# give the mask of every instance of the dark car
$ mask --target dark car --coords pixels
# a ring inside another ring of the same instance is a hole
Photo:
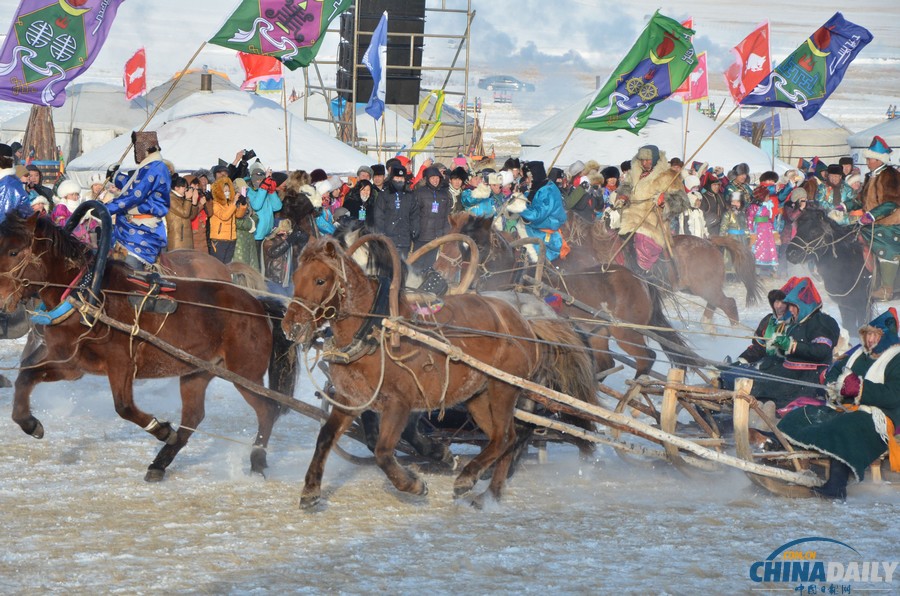
[[[480,79],[477,84],[477,87],[491,91],[495,90],[526,91],[531,92],[535,91],[535,85],[523,82],[511,76],[505,75],[496,75]]]

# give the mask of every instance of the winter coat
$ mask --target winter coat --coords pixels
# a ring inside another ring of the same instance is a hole
[[[727,210],[727,206],[721,193],[716,193],[709,189],[702,191],[701,210],[703,211],[709,235],[718,235],[720,232],[720,228],[723,216]]]
[[[525,222],[525,229],[528,236],[541,239],[544,243],[548,260],[553,261],[560,257],[563,246],[563,240],[558,230],[568,220],[559,188],[553,182],[548,182],[536,190],[529,192],[531,199],[528,208],[521,212],[520,216]]]
[[[463,208],[469,213],[478,217],[493,217],[496,213],[496,206],[493,200],[490,187],[486,183],[481,183],[476,188],[463,190],[460,195],[460,201]]]
[[[194,249],[191,221],[199,212],[199,206],[190,200],[171,191],[170,196],[170,208],[166,216],[167,238],[167,247],[169,251],[180,249]]]
[[[627,199],[622,211],[619,235],[626,235],[639,232],[650,238],[660,247],[665,246],[665,238],[667,222],[663,220],[663,208],[658,207],[659,196],[664,193],[664,202],[687,206],[687,201],[680,174],[670,168],[664,152],[660,152],[659,159],[654,167],[645,176],[640,161],[635,157],[632,161],[631,169],[623,175],[623,182],[618,191],[618,199]],[[680,213],[683,209],[679,207],[673,210],[674,214]]]
[[[0,170],[0,221],[4,220],[7,213],[14,210],[24,217],[26,217],[31,213],[30,202],[28,194],[20,180],[15,175],[15,170],[11,168]]]
[[[586,179],[581,178],[582,182],[574,185],[567,188],[563,195],[565,208],[572,214],[576,215],[589,222],[593,222],[595,215],[595,204],[596,197]]]
[[[900,235],[900,171],[885,164],[874,171],[868,173],[858,199],[864,212],[869,212],[875,219],[875,225],[861,226],[860,231],[866,244],[871,243],[873,251],[881,259],[890,260],[900,257],[900,243],[896,240]]]
[[[232,183],[226,197],[225,188],[229,186],[230,180],[223,178],[213,184],[213,191],[212,215],[209,220],[210,238],[214,245],[218,241],[234,241],[236,237],[236,230],[235,223],[237,208],[235,191]],[[228,182],[219,184],[223,180],[228,180]]]
[[[249,205],[256,214],[258,218],[258,222],[254,234],[255,240],[263,240],[273,230],[275,219],[275,214],[281,210],[282,206],[282,200],[276,192],[269,192],[261,188],[254,189],[249,187],[246,195]]]
[[[258,228],[259,217],[255,211],[247,209],[243,217],[235,220],[236,236],[235,252],[232,261],[246,264],[260,271],[258,244],[255,238],[255,233]]]
[[[425,185],[414,192],[419,214],[419,232],[415,240],[417,246],[425,244],[450,232],[449,216],[452,209],[452,197],[447,189],[440,185],[436,187],[432,186],[426,177]]]
[[[345,198],[342,206],[347,209],[352,220],[364,220],[369,227],[374,227],[374,200],[378,191],[370,184],[371,191],[368,199],[364,202],[360,195],[360,190],[358,186],[354,187]]]
[[[376,231],[389,237],[399,249],[409,249],[413,241],[419,237],[419,227],[421,222],[418,203],[413,193],[405,188],[400,193],[391,189],[379,194],[376,206],[375,221]]]

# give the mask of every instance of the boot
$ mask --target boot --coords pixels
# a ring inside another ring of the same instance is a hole
[[[850,467],[843,463],[837,460],[831,460],[830,471],[829,477],[826,483],[819,487],[812,487],[812,492],[821,498],[830,499],[846,500],[847,493],[846,489],[851,472]]]
[[[878,270],[881,281],[881,285],[873,294],[873,299],[880,301],[887,301],[893,299],[894,285],[900,263],[893,260],[888,260],[878,259]]]

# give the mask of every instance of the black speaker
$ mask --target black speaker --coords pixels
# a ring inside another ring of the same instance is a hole
[[[371,37],[385,10],[388,14],[387,64],[392,67],[386,71],[386,104],[418,105],[420,92],[422,55],[424,47],[423,39],[425,20],[425,0],[362,0],[358,3],[360,39],[355,58],[357,65],[356,95],[355,102],[368,103],[373,87],[373,81],[367,68],[361,65],[363,56],[368,48]],[[341,15],[340,31],[341,37],[338,62],[337,87],[344,90],[339,94],[346,100],[351,101],[353,65],[353,36],[355,20],[354,13],[350,10]],[[396,68],[410,65],[417,68]],[[412,39],[408,34],[417,34]]]

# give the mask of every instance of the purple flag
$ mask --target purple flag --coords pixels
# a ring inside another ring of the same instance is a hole
[[[0,99],[12,101],[59,107],[66,101],[65,86],[90,67],[105,41],[119,6],[125,0],[21,0],[0,55]]]

